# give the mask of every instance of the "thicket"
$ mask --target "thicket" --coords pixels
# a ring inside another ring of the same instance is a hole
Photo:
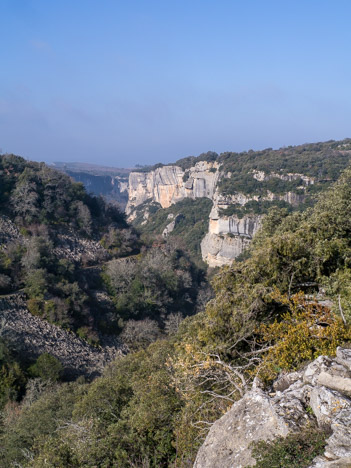
[[[351,320],[349,279],[351,275],[351,173],[349,169],[328,192],[322,195],[314,208],[302,213],[289,214],[286,210],[273,210],[267,215],[262,229],[252,243],[247,259],[222,269],[212,282],[216,294],[204,311],[183,320],[177,333],[116,361],[102,376],[90,384],[79,383],[67,384],[44,390],[35,401],[14,407],[8,404],[4,413],[0,445],[7,465],[16,462],[28,467],[61,466],[112,466],[191,467],[196,452],[211,424],[250,388],[253,378],[258,375],[269,385],[280,370],[292,370],[320,354],[334,355],[336,346],[351,340],[350,324]],[[262,453],[262,464],[270,457],[279,466],[295,466],[284,463],[284,457],[294,458],[299,446],[304,443],[299,462],[305,463],[307,453],[311,458],[323,445],[323,440],[317,433],[310,446],[293,435],[284,442],[279,440]],[[331,309],[319,303],[318,294],[329,298],[334,305]]]
[[[184,252],[174,244],[161,242],[157,245],[143,250],[139,255],[122,259],[115,259],[106,264],[103,277],[108,290],[114,300],[115,310],[114,322],[119,329],[123,329],[121,337],[128,345],[135,347],[152,342],[158,337],[165,328],[171,316],[185,317],[194,313],[201,300],[202,285],[206,288],[205,274],[192,263]]]
[[[325,441],[328,436],[328,432],[322,430],[316,427],[308,426],[305,429],[297,433],[293,433],[284,438],[280,437],[273,441],[265,442],[261,441],[254,445],[252,452],[253,456],[256,460],[256,466],[259,468],[308,468],[315,457],[323,454],[326,443]]]
[[[269,201],[267,200],[251,200],[244,205],[236,204],[231,204],[228,208],[220,210],[220,216],[231,216],[235,215],[239,218],[242,218],[246,215],[254,214],[257,215],[262,215],[267,214],[270,210],[274,208],[279,209],[286,208],[289,212],[293,211],[293,207],[288,203],[282,200]]]
[[[149,217],[146,224],[142,224],[143,218],[141,215],[132,223],[140,233],[144,242],[151,245],[157,235],[161,235],[166,226],[172,222],[177,217],[174,229],[169,235],[169,239],[174,239],[183,250],[188,252],[192,259],[196,262],[198,266],[204,269],[205,267],[202,261],[200,244],[208,229],[209,215],[212,205],[212,201],[206,198],[200,198],[195,200],[189,199],[185,199],[165,209],[155,206],[148,208],[149,212]],[[140,213],[143,213],[145,208],[142,208]]]
[[[291,173],[296,174],[302,174],[316,179],[315,184],[307,187],[307,194],[312,195],[325,190],[331,182],[336,181],[342,171],[350,164],[350,139],[345,140],[302,145],[274,150],[270,148],[260,151],[251,151],[239,153],[228,152],[220,154],[218,161],[221,165],[221,172],[230,173],[229,177],[222,178],[219,183],[219,188],[223,194],[232,194],[236,192],[241,192],[248,195],[264,195],[269,191],[280,194],[290,191],[301,193],[302,179],[285,181],[276,176],[264,181],[258,181],[253,176],[253,171],[262,171],[267,175],[273,173],[284,175]]]

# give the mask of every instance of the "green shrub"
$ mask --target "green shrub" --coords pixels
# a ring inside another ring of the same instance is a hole
[[[59,360],[53,356],[47,353],[42,353],[38,358],[34,364],[29,368],[29,373],[34,377],[39,377],[44,380],[57,381],[61,376],[63,369],[63,367]]]
[[[43,307],[44,303],[43,301],[38,299],[32,298],[27,301],[27,306],[30,313],[35,316],[42,316],[43,314]]]
[[[289,434],[286,438],[281,437],[271,442],[261,441],[253,445],[252,454],[256,461],[256,468],[307,468],[311,463],[314,458],[323,453],[326,443],[327,433],[315,427],[308,426],[298,433]]]

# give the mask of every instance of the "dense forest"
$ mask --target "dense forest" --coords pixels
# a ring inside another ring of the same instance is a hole
[[[84,314],[85,300],[73,301],[72,297],[88,296],[91,287],[85,279],[86,290],[81,281],[82,259],[65,266],[52,253],[60,230],[70,229],[87,239],[99,242],[107,257],[85,267],[100,266],[92,277],[112,300],[111,311],[98,319],[90,330],[112,328],[130,345],[130,352],[107,367],[103,375],[91,382],[80,378],[73,382],[60,382],[60,364],[48,356],[42,356],[28,368],[22,368],[5,343],[1,342],[1,406],[0,447],[4,466],[47,467],[191,467],[198,448],[212,423],[249,389],[254,379],[258,377],[268,389],[280,371],[296,370],[304,363],[322,354],[334,355],[337,346],[351,341],[351,237],[351,170],[344,171],[339,180],[319,195],[314,207],[291,213],[283,206],[268,210],[261,229],[242,258],[217,272],[212,281],[214,296],[210,301],[203,274],[177,243],[158,238],[147,247],[125,223],[123,216],[98,200],[86,195],[82,187],[40,165],[33,164],[12,156],[2,156],[1,161],[1,193],[2,219],[10,218],[29,242],[23,245],[8,243],[1,247],[1,266],[2,290],[4,294],[19,288],[25,289],[31,311],[46,318],[66,322],[49,314],[51,303],[63,301],[68,310],[62,315],[73,320],[69,326],[76,330]],[[334,174],[329,173],[327,156],[321,143],[320,157],[309,170],[310,175],[334,179],[347,164],[348,154],[335,147],[337,161],[342,161]],[[300,171],[305,162],[307,147],[291,161],[287,147],[288,171]],[[250,152],[243,156],[231,153],[226,163],[234,175],[237,157],[253,158]],[[266,170],[257,163],[257,170]],[[56,191],[62,200],[57,202]]]

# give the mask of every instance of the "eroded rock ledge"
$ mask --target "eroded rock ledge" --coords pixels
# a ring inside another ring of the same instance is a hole
[[[321,356],[311,363],[302,371],[282,376],[274,385],[274,393],[268,393],[259,388],[255,387],[233,406],[224,416],[214,423],[204,443],[198,452],[194,468],[243,468],[247,466],[254,466],[256,462],[251,454],[250,443],[261,440],[271,440],[280,436],[285,437],[289,432],[298,431],[312,418],[316,418],[319,427],[331,427],[331,435],[327,440],[324,455],[314,460],[310,468],[351,467],[351,349],[338,348],[336,358]]]

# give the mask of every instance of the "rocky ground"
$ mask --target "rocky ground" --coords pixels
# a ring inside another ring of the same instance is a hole
[[[11,295],[0,297],[0,335],[8,341],[15,351],[27,356],[29,360],[37,358],[41,353],[48,353],[59,359],[65,369],[65,377],[71,379],[83,375],[89,379],[101,374],[106,364],[119,356],[123,355],[123,348],[114,340],[102,338],[102,346],[98,348],[91,346],[71,332],[66,331],[31,314],[27,309],[23,294],[17,293]]]
[[[272,392],[263,391],[258,383],[222,417],[212,427],[196,458],[194,468],[243,468],[247,466],[254,466],[256,462],[251,453],[250,443],[261,440],[269,440],[298,431],[310,420],[316,420],[320,428],[330,427],[331,433],[326,445],[324,455],[315,459],[309,468],[339,468],[351,467],[351,349],[338,348],[336,358],[321,356],[301,371],[281,376],[275,383]]]

